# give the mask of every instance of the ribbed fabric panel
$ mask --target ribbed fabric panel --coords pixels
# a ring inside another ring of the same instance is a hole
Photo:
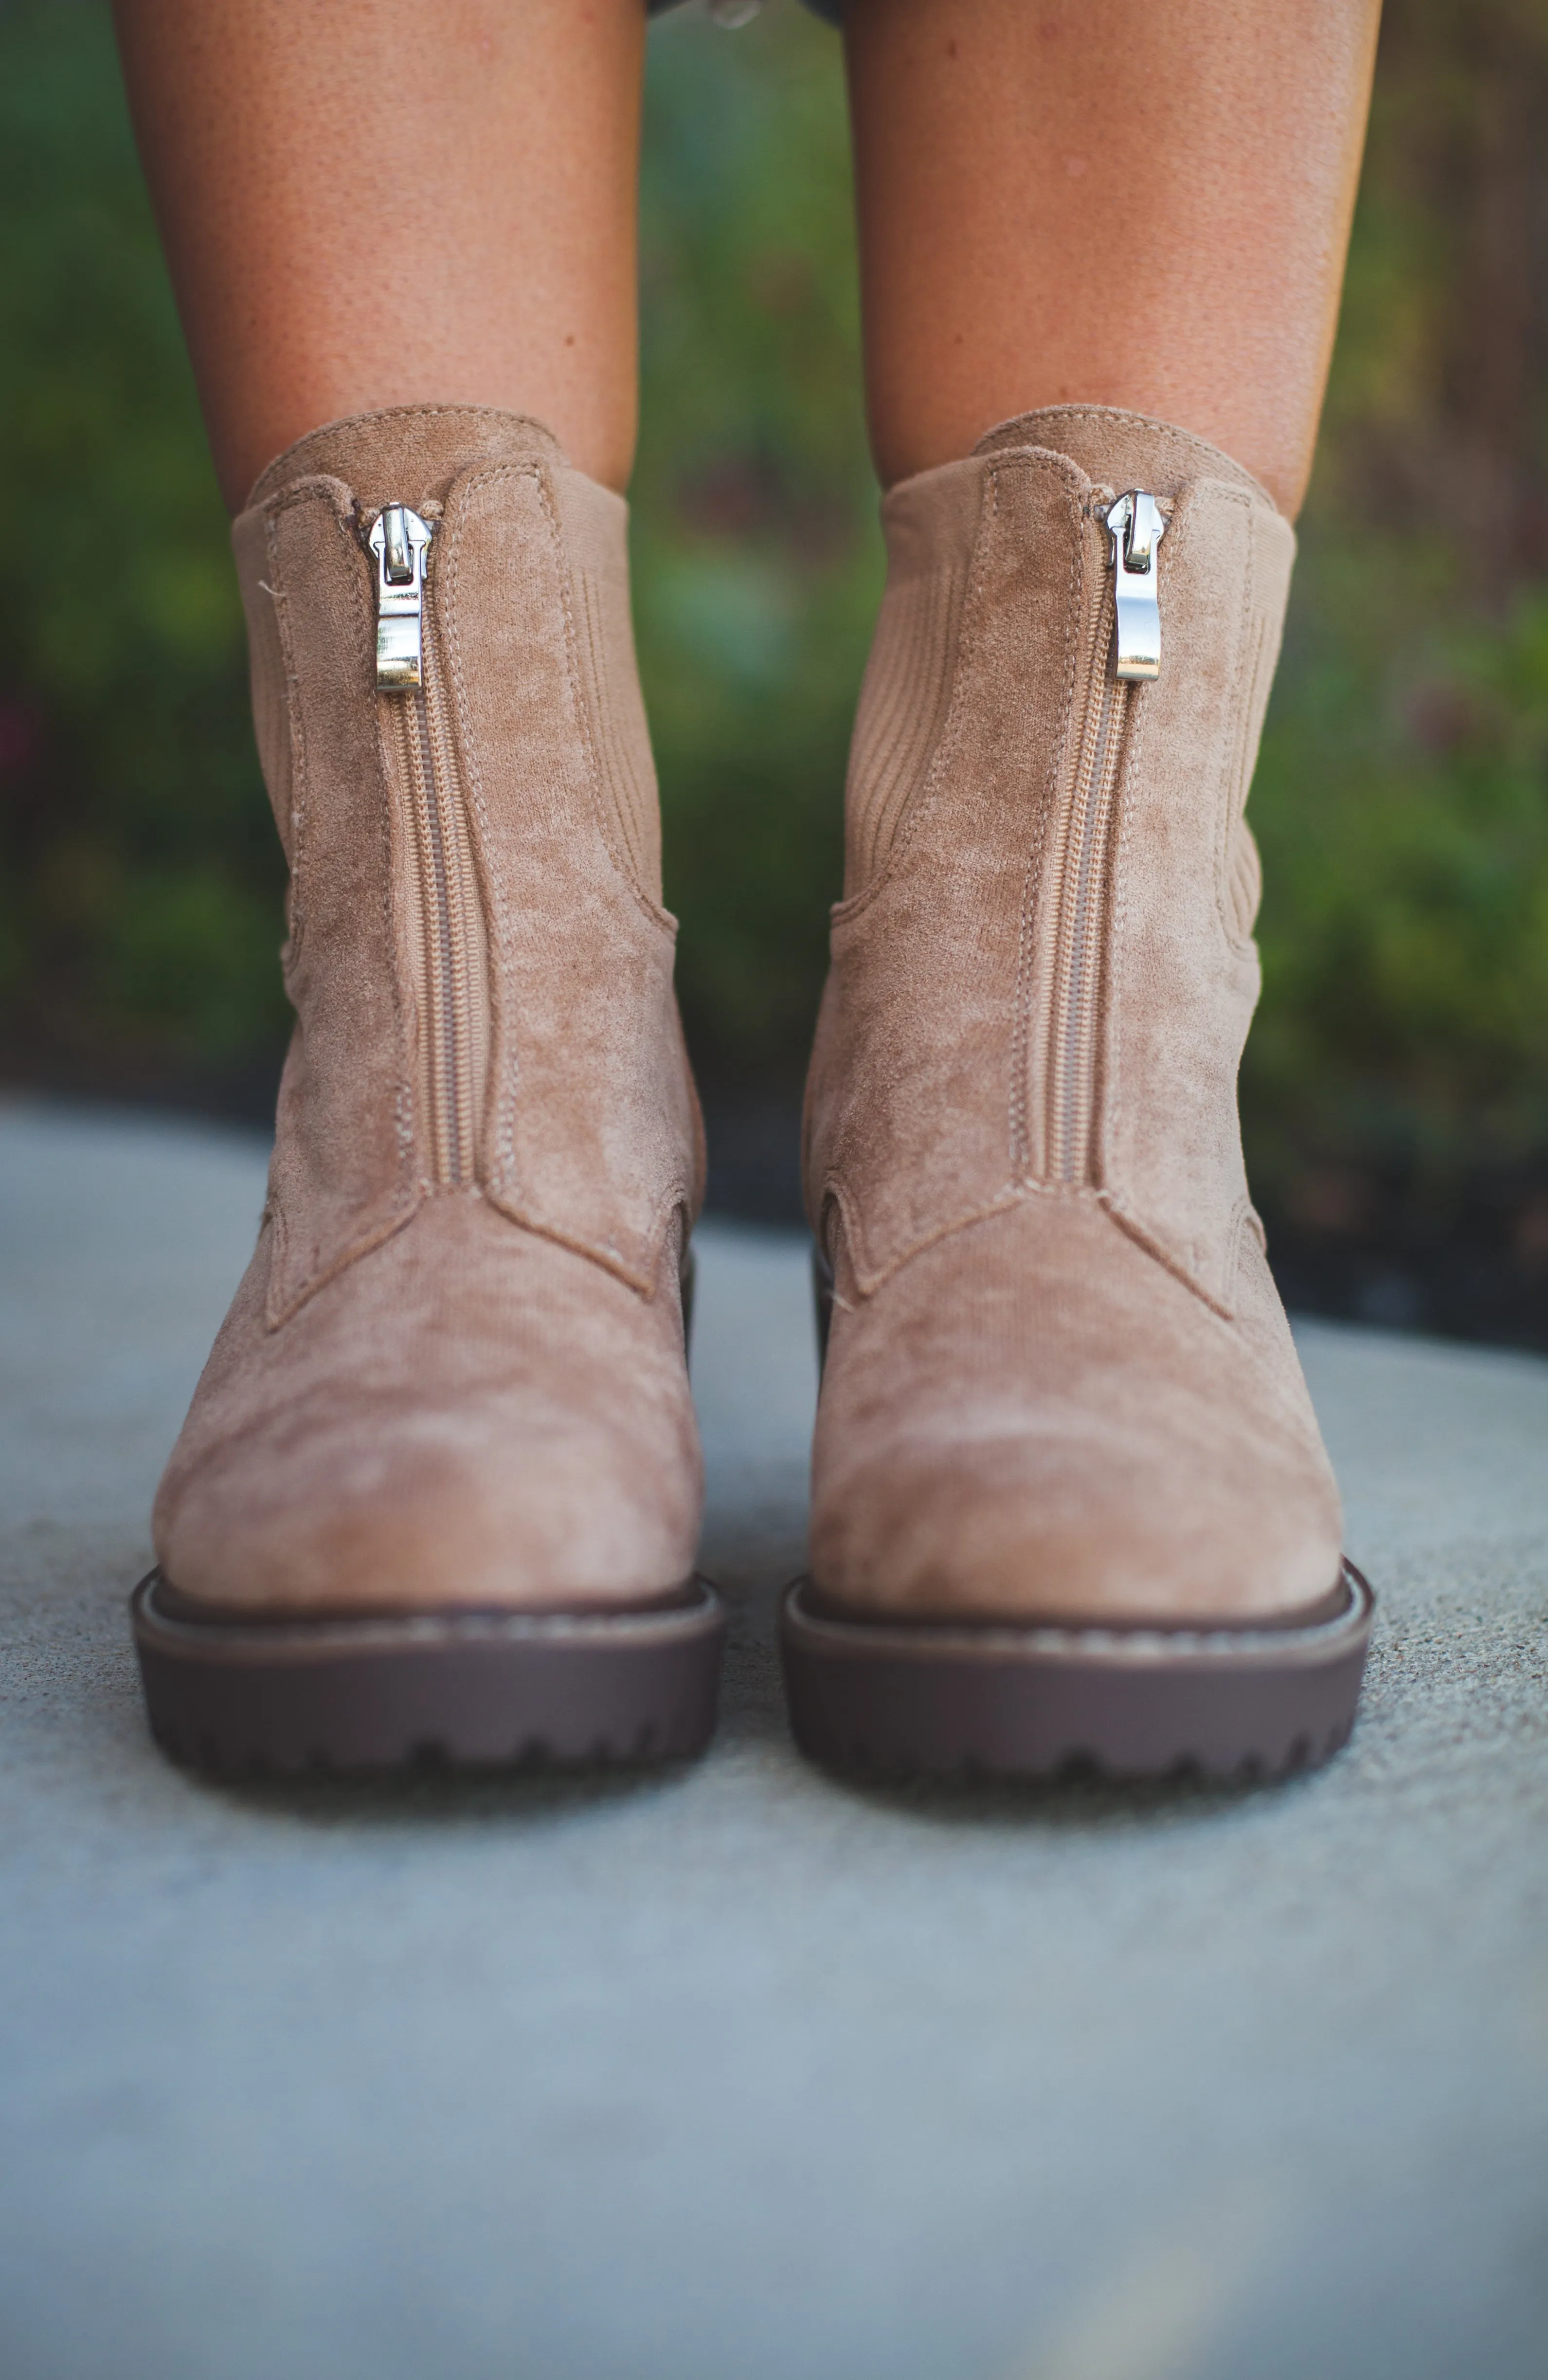
[[[588,663],[593,728],[600,767],[624,857],[639,887],[654,901],[660,900],[660,838],[657,781],[643,700],[639,688],[626,582],[586,569],[579,574],[583,612],[582,630]]]
[[[884,864],[913,799],[925,774],[947,713],[965,583],[965,570],[946,567],[893,581],[885,595],[861,691],[846,785],[846,899],[862,892]]]
[[[1245,941],[1252,936],[1261,899],[1263,883],[1262,863],[1254,837],[1243,820],[1237,820],[1232,828],[1228,850],[1227,884],[1230,920],[1239,940]]]

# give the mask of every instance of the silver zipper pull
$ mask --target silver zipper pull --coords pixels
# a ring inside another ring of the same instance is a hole
[[[1153,494],[1133,490],[1118,497],[1107,511],[1107,525],[1113,540],[1112,564],[1116,573],[1117,652],[1116,677],[1127,681],[1155,679],[1160,664],[1160,625],[1156,550],[1167,522]]]
[[[408,507],[394,503],[384,507],[369,531],[369,543],[377,564],[378,613],[376,682],[379,689],[390,691],[415,690],[422,686],[422,620],[425,558],[433,534],[429,525]]]

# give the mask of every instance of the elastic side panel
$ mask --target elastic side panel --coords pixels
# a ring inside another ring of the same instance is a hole
[[[260,510],[248,510],[233,524],[232,540],[248,634],[252,717],[260,766],[287,863],[294,863],[293,783],[294,772],[287,667],[277,608],[279,602],[270,549],[272,530],[269,515]]]
[[[961,576],[961,613],[935,748],[893,824],[887,865],[832,920],[830,972],[818,1022],[810,1083],[805,1169],[809,1213],[820,1222],[830,1196],[841,1208],[851,1277],[865,1294],[924,1244],[1020,1196],[1026,1080],[1027,907],[1064,777],[1068,723],[1086,617],[1104,588],[1082,477],[1058,457],[1044,454],[929,473],[888,503],[893,586]],[[905,540],[935,569],[903,568]]]
[[[574,470],[555,473],[571,558],[574,639],[581,676],[582,708],[603,812],[602,823],[620,864],[647,899],[659,905],[661,898],[660,832],[657,780],[637,669],[632,621],[627,546],[627,508],[623,499]]]
[[[896,487],[882,504],[882,521],[888,547],[888,580],[858,705],[846,789],[846,901],[860,893],[887,863],[917,791],[925,783],[949,711],[962,619],[983,496],[983,473],[969,462],[935,469]]]
[[[1255,839],[1243,820],[1238,819],[1231,830],[1228,855],[1227,896],[1228,920],[1238,940],[1245,941],[1252,936],[1261,900],[1263,885],[1262,864]]]
[[[1288,524],[1265,508],[1253,513],[1252,583],[1257,609],[1240,697],[1240,738],[1228,797],[1225,895],[1228,921],[1239,939],[1245,941],[1252,933],[1262,895],[1263,879],[1260,855],[1244,816],[1278,657],[1288,584],[1296,550],[1294,537]]]
[[[950,567],[889,585],[880,613],[859,702],[846,785],[846,899],[863,890],[885,862],[913,791],[922,783],[945,720],[965,587],[965,572]]]

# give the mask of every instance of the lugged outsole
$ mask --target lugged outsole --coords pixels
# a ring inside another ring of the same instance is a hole
[[[696,1757],[711,1737],[726,1621],[724,1609],[708,1582],[697,1578],[682,1604],[611,1614],[526,1614],[475,1612],[268,1622],[187,1617],[158,1605],[161,1572],[152,1570],[133,1593],[131,1619],[151,1734],[176,1764],[218,1776],[350,1774],[430,1766],[455,1768],[660,1765]]]
[[[1271,1779],[1321,1765],[1349,1739],[1362,1681],[1374,1600],[1366,1580],[1346,1560],[1341,1576],[1348,1601],[1336,1615],[1304,1627],[1189,1630],[877,1622],[833,1617],[811,1608],[804,1579],[787,1589],[780,1613],[780,1648],[793,1733],[803,1753],[825,1767],[878,1778],[1046,1779],[1083,1766],[1119,1779],[1158,1779],[1191,1773],[1215,1780]]]

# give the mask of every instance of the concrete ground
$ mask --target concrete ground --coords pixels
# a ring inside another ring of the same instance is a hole
[[[800,1245],[722,1227],[705,1232],[696,1369],[713,1481],[707,1559],[737,1612],[720,1740],[700,1768],[656,1779],[213,1791],[164,1767],[143,1732],[123,1599],[145,1562],[152,1483],[257,1222],[261,1154],[217,1133],[17,1105],[0,1111],[0,1524],[6,1663],[0,1755],[0,2371],[10,2380],[1542,2380],[1548,2365],[1548,1364],[1322,1327],[1303,1333],[1313,1388],[1348,1489],[1350,1547],[1383,1598],[1363,1720],[1330,1771],[1275,1791],[859,1792],[807,1771],[786,1741],[769,1628],[774,1590],[799,1561],[813,1366]]]

